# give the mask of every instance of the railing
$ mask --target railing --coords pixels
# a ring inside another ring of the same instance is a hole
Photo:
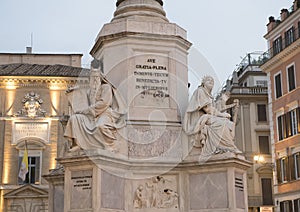
[[[291,28],[291,30],[286,31],[284,36],[283,37],[281,36],[274,41],[272,43],[272,47],[262,54],[261,55],[260,57],[263,62],[261,65],[265,63],[272,58],[281,52],[292,44],[300,38],[300,30],[299,25],[300,27],[300,22],[298,22],[298,27],[294,28],[296,27]]]
[[[232,87],[231,92],[231,94],[238,94],[255,95],[267,95],[268,93],[268,88],[266,87],[260,87],[256,86],[254,87]]]
[[[252,53],[248,53],[242,60],[238,66],[237,70],[237,76],[240,77],[250,65],[252,67],[257,66],[257,67],[263,64],[264,63],[266,58],[261,56],[265,53],[261,52],[254,52]],[[252,69],[252,71],[262,71],[259,69]]]

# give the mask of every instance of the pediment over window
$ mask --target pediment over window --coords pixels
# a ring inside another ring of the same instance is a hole
[[[44,198],[48,198],[48,191],[45,190],[37,187],[30,184],[28,184],[16,189],[11,191],[5,194],[4,197],[6,199],[23,198],[30,198],[35,197]]]
[[[26,140],[27,145],[27,149],[34,150],[42,150],[46,148],[46,144],[41,140],[37,140],[39,139],[35,140]],[[25,141],[21,141],[16,145],[16,149],[20,150],[24,150],[25,148]]]

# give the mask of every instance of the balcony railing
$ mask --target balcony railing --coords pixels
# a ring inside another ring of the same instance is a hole
[[[262,71],[259,69],[253,67],[258,67],[264,63],[264,57],[262,57],[263,53],[264,52],[251,52],[253,53],[248,53],[242,60],[238,66],[237,70],[237,76],[240,77],[241,77],[246,70],[253,71]],[[247,67],[251,67],[250,69]]]
[[[231,92],[231,94],[236,94],[253,95],[267,95],[268,93],[268,88],[266,87],[260,87],[256,86],[254,87],[232,87]]]
[[[299,25],[300,27],[300,22],[298,22],[298,26],[297,28],[293,27],[290,30],[286,31],[284,36],[283,37],[281,36],[274,41],[273,40],[272,46],[271,48],[262,54],[260,55],[260,59],[262,62],[263,63],[259,65],[261,65],[265,63],[272,58],[281,52],[292,44],[300,38],[300,30]]]

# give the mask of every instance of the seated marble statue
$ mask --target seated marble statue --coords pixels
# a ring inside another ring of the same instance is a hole
[[[71,97],[73,93],[77,92],[76,99],[81,101],[82,108],[78,108],[73,111],[73,113],[67,123],[64,135],[69,140],[69,151],[75,151],[80,149],[87,150],[98,148],[107,149],[114,151],[117,138],[116,134],[118,129],[125,126],[125,121],[123,117],[125,113],[125,106],[122,99],[118,94],[115,89],[102,75],[99,69],[92,68],[90,72],[90,85],[88,89],[71,88],[67,90],[67,96]],[[83,104],[86,100],[87,104]],[[71,105],[75,103],[72,101]]]
[[[184,119],[183,124],[183,128],[184,130],[190,138],[194,145],[194,146],[202,148],[201,155],[204,156],[209,156],[215,154],[228,152],[241,153],[237,148],[234,143],[235,131],[235,124],[228,119],[232,116],[225,112],[221,112],[214,107],[213,101],[213,97],[211,93],[214,85],[214,79],[210,76],[205,76],[203,79],[201,84],[194,92],[189,103]]]

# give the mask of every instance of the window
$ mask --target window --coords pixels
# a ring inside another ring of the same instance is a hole
[[[284,128],[285,120],[285,116],[283,115],[277,117],[277,122],[278,136],[278,140],[283,140],[285,136],[285,130],[284,132],[285,126]]]
[[[282,96],[282,92],[281,81],[281,74],[277,74],[275,77],[275,90],[276,98],[278,98]]]
[[[294,199],[294,212],[300,212],[300,199],[296,199],[295,201]]]
[[[26,178],[24,182],[19,178],[18,180],[19,184],[39,184],[40,182],[40,157],[38,156],[28,156],[28,173],[26,174]],[[23,157],[19,157],[19,171],[20,167]]]
[[[294,27],[292,27],[287,31],[285,33],[285,45],[286,47],[290,45],[290,44],[294,42]]]
[[[262,191],[263,205],[273,205],[273,201],[272,188],[272,180],[269,178],[262,178],[261,181]]]
[[[266,104],[257,104],[257,110],[258,122],[265,122],[267,121],[267,117]]]
[[[280,202],[280,212],[289,212],[293,211],[292,206],[292,202],[293,201],[290,200],[286,201]]]
[[[298,130],[297,115],[296,109],[293,110],[288,112],[287,115],[287,134],[288,138],[289,136],[293,136],[297,134]]]
[[[288,180],[288,158],[286,157],[284,158],[280,158],[282,159],[277,160],[277,173],[278,183],[287,182]]]
[[[270,154],[269,141],[269,137],[267,136],[259,136],[259,150],[261,154]]]
[[[300,179],[300,153],[296,153],[295,155],[294,153],[294,159],[295,173],[295,177],[296,179]]]
[[[280,37],[276,39],[273,43],[273,54],[275,55],[282,51],[282,38],[280,35]]]
[[[287,68],[288,84],[288,90],[291,91],[295,89],[296,88],[295,75],[295,69],[293,64],[292,66],[291,66]]]

